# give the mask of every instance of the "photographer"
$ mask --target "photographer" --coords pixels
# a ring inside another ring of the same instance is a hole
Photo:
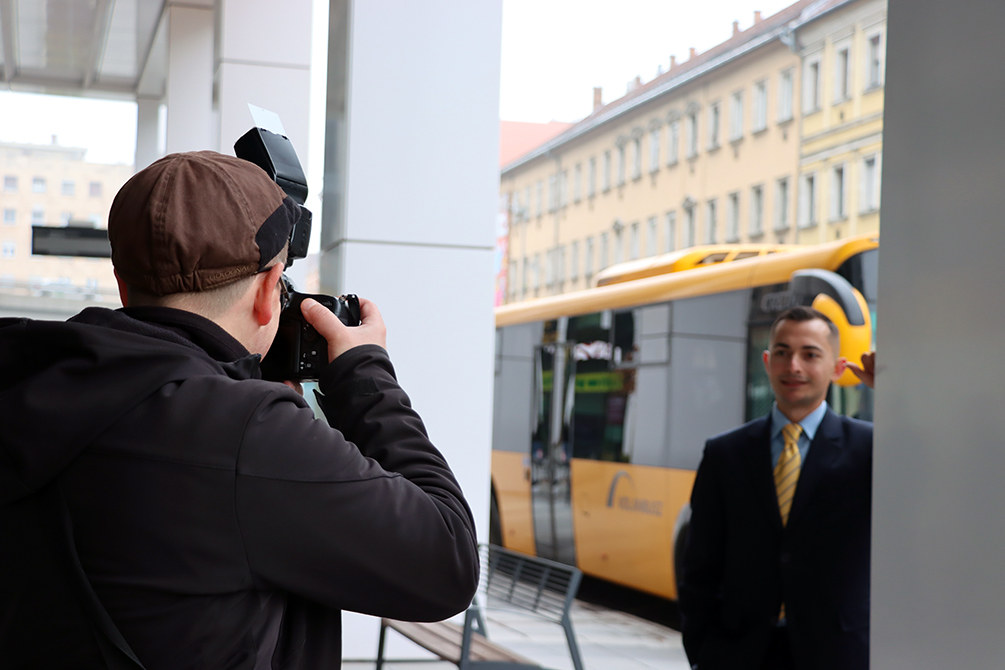
[[[109,216],[109,235],[123,309],[88,308],[65,323],[0,319],[0,642],[3,667],[271,668],[339,668],[341,609],[408,620],[442,620],[467,607],[479,573],[474,523],[459,486],[395,378],[386,350],[384,325],[375,304],[361,300],[361,325],[349,329],[316,301],[305,300],[302,315],[327,341],[329,363],[319,376],[320,404],[329,422],[318,421],[304,399],[287,385],[260,380],[259,365],[272,344],[287,295],[282,276],[290,232],[299,215],[298,207],[258,166],[210,151],[169,155],[134,176],[117,194]]]

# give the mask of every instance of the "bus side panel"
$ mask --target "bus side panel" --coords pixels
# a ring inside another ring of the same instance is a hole
[[[672,531],[681,506],[689,499],[694,472],[670,470],[665,468],[573,458],[571,465],[574,484],[572,493],[576,535],[576,552],[578,565],[585,573],[668,598],[675,598],[672,563]]]
[[[514,452],[493,450],[491,466],[493,484],[495,488],[499,509],[503,543],[506,548],[532,555],[536,554],[532,517],[529,456]]]

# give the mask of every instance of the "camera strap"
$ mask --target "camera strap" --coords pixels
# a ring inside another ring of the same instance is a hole
[[[110,670],[145,670],[100,601],[82,566],[75,546],[72,523],[63,493],[57,481],[49,485],[49,492],[43,495],[44,503],[49,509],[51,518],[55,521],[54,534],[55,542],[64,556],[75,590],[89,617],[89,621],[102,656]]]

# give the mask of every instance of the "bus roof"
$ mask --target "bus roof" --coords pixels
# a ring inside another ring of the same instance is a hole
[[[597,287],[653,276],[688,270],[707,268],[718,264],[742,260],[774,253],[781,253],[806,248],[802,245],[736,244],[706,245],[679,250],[651,257],[633,260],[610,266],[597,274]]]
[[[738,262],[716,264],[699,272],[677,272],[641,278],[578,291],[500,306],[495,311],[497,327],[623,308],[787,282],[792,272],[799,269],[816,268],[835,270],[852,256],[878,247],[879,238],[876,233],[818,245],[806,246],[783,253],[761,255]]]

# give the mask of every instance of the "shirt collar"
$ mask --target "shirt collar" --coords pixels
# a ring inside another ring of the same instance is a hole
[[[797,423],[802,427],[803,432],[811,442],[814,438],[817,431],[828,409],[828,404],[825,400],[812,412]],[[791,421],[777,408],[777,403],[773,403],[772,407],[771,418],[772,422],[771,435],[772,439],[778,436],[782,430]]]

